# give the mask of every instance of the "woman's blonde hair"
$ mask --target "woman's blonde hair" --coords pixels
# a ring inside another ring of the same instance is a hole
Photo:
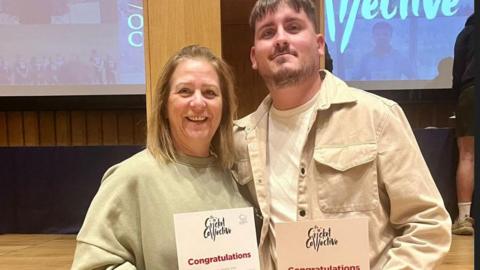
[[[154,90],[152,101],[152,108],[148,123],[147,138],[147,147],[154,157],[165,162],[175,162],[175,149],[171,135],[167,112],[168,101],[171,85],[171,78],[178,65],[184,60],[188,59],[203,60],[212,65],[216,72],[219,78],[219,82],[222,95],[222,114],[220,124],[213,137],[211,144],[211,150],[218,158],[220,165],[225,168],[230,168],[234,160],[233,121],[236,116],[237,103],[234,88],[234,77],[231,68],[221,59],[213,54],[210,49],[197,45],[191,45],[184,48],[170,58],[166,64]]]

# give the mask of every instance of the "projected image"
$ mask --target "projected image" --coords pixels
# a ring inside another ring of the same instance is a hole
[[[0,0],[0,34],[3,38],[0,46],[0,95],[64,95],[103,94],[136,94],[145,92],[144,52],[143,43],[143,0]],[[27,86],[77,86],[75,91],[70,91],[68,87],[41,87],[33,88]],[[20,88],[1,87],[2,86],[24,86]],[[123,88],[114,86],[128,86]]]
[[[453,61],[453,50],[456,37],[474,8],[474,0],[459,0],[455,1],[445,0],[432,1],[428,0],[406,0],[374,1],[360,0],[356,1],[338,0],[325,0],[325,16],[326,20],[325,35],[329,50],[334,62],[334,73],[354,86],[368,90],[451,88],[451,69]]]

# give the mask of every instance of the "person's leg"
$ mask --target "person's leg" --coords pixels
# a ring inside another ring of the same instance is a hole
[[[459,209],[459,218],[463,220],[466,216],[470,216],[470,207],[472,198],[473,188],[474,166],[474,136],[464,136],[457,139],[458,148],[459,152],[459,160],[458,164],[456,177],[457,195],[458,203],[465,206],[465,207]]]
[[[474,233],[473,225],[473,220],[470,216],[471,203],[472,199],[473,189],[474,165],[474,136],[465,136],[463,137],[458,137],[457,141],[459,153],[459,159],[456,176],[457,194],[459,213],[457,220],[453,223],[452,230],[453,234],[470,235]]]
[[[457,135],[457,141],[459,156],[456,178],[457,196],[459,215],[452,227],[452,232],[455,234],[473,234],[473,220],[470,216],[470,212],[473,192],[474,166],[474,97],[474,88],[472,86],[465,89],[462,92],[459,98],[459,103],[457,109],[456,129]]]

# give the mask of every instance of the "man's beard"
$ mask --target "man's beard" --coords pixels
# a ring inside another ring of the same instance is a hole
[[[290,86],[295,85],[303,81],[318,72],[314,61],[310,61],[312,62],[306,63],[300,69],[280,68],[276,73],[266,76],[262,76],[267,86],[275,88],[284,88]]]

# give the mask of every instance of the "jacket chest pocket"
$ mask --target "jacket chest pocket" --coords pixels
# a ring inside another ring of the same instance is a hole
[[[335,147],[323,147],[314,149],[314,155],[315,173],[314,178],[317,188],[318,201],[320,209],[324,212],[331,213],[336,212],[369,211],[376,208],[379,200],[377,178],[377,168],[376,164],[377,150],[376,144],[372,143],[362,144]]]

